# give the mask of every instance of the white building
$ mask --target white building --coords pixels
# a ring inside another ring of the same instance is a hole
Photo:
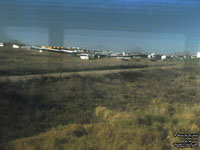
[[[192,55],[191,58],[193,59],[198,57],[196,55]]]
[[[166,60],[167,58],[167,56],[166,55],[162,55],[161,58],[161,60]]]
[[[60,50],[66,53],[76,53],[78,51],[74,50]]]
[[[17,45],[13,45],[13,48],[19,48],[19,46]]]
[[[148,55],[148,57],[149,59],[154,58],[155,58],[156,53],[155,55],[155,53],[152,53]]]
[[[0,42],[0,47],[4,47],[4,43],[2,42]]]
[[[200,58],[200,51],[198,51],[197,54],[197,58]]]
[[[122,54],[118,53],[111,53],[110,56],[113,57],[120,56]]]
[[[90,59],[90,55],[88,54],[80,54],[80,58],[86,60]]]

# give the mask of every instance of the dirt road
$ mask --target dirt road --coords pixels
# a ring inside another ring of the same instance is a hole
[[[100,71],[94,70],[88,71],[72,72],[55,73],[40,74],[30,75],[11,76],[1,77],[0,76],[0,81],[9,81],[7,80],[14,82],[20,81],[20,80],[24,81],[35,78],[48,77],[68,77],[74,75],[82,75],[80,76],[89,75],[103,75],[113,73],[125,72],[130,71],[138,71],[147,70],[162,69],[177,68],[181,68],[181,66],[180,65],[176,65],[174,66],[167,66],[153,67],[141,68],[125,69],[120,69],[104,70],[98,70]]]

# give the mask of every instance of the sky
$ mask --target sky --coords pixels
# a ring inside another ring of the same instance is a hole
[[[169,53],[186,51],[195,52],[199,50],[200,32],[200,2],[197,0],[0,0],[0,41],[8,41],[17,40],[30,45],[53,45],[76,46],[89,49],[104,50],[111,50],[115,52],[122,51],[132,52],[133,51],[165,53]]]

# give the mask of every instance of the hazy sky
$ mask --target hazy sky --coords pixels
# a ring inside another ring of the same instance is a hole
[[[200,2],[197,0],[0,0],[0,40],[6,41],[16,39],[28,44],[41,45],[61,45],[63,40],[64,46],[77,46],[89,49],[93,49],[119,51],[132,51],[159,52],[164,53],[185,51],[185,50],[193,52],[199,50],[200,30]]]

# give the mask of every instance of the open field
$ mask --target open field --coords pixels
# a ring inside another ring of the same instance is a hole
[[[24,149],[31,150],[121,150],[175,150],[173,143],[180,141],[172,135],[176,133],[193,133],[200,134],[200,120],[199,116],[200,112],[200,60],[195,59],[191,60],[164,62],[147,62],[148,68],[109,70],[97,70],[67,74],[60,77],[58,73],[53,76],[48,74],[37,78],[34,76],[25,80],[6,80],[0,81],[0,136],[0,148],[8,150],[20,150]],[[100,63],[109,62],[108,65],[141,65],[146,64],[144,60],[138,61],[130,61],[126,62],[118,60],[95,60],[83,61],[78,58],[63,55],[62,57],[68,58],[69,64],[63,63],[63,66],[70,67],[70,63],[78,65],[78,62],[87,67],[95,66],[95,62],[99,62],[98,67],[107,67]],[[42,54],[35,52],[27,52],[32,56],[28,56],[26,61],[33,65],[31,66],[25,64],[17,67],[31,68],[38,61],[33,61],[36,55],[41,63],[45,54],[47,59],[50,53]],[[50,56],[52,63],[58,59]],[[55,64],[55,72],[59,71]],[[2,67],[13,65],[9,63]],[[27,51],[19,52],[24,55]],[[23,75],[22,71],[17,74]],[[12,57],[17,57],[11,53]],[[51,54],[55,56],[61,54]],[[43,65],[38,65],[39,68]],[[38,74],[34,71],[33,74]]]
[[[5,48],[0,48],[0,76],[22,75],[39,74],[53,73],[62,72],[74,72],[78,71],[101,70],[121,69],[136,68],[142,68],[152,66],[168,66],[177,64],[177,62],[170,61],[162,62],[154,62],[147,60],[149,59],[135,60],[125,61],[114,59],[116,58],[104,59],[86,60],[82,60],[78,57],[77,56],[73,56],[73,57],[67,54],[63,54],[52,52],[45,52],[41,53],[38,51],[31,51],[19,49]],[[178,63],[182,63],[181,61]]]

